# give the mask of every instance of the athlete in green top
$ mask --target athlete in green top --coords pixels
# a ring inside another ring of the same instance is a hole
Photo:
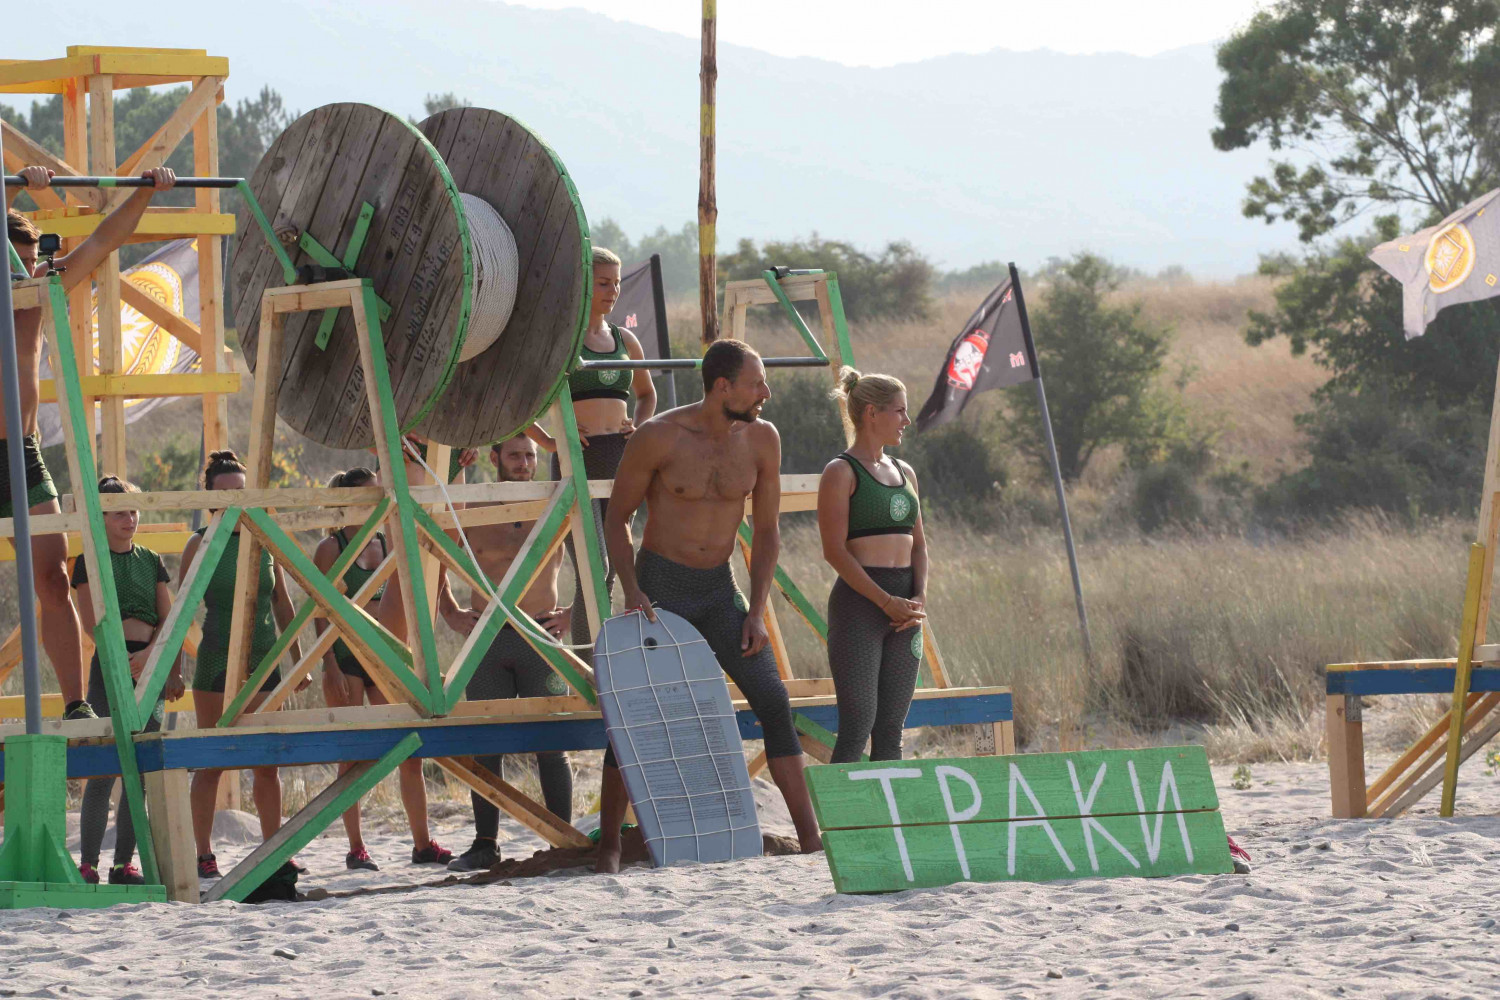
[[[225,681],[240,537],[236,531],[220,559],[204,598],[205,614],[202,639],[192,685],[197,725],[205,730],[217,725],[224,709]],[[254,669],[276,641],[278,627],[285,628],[294,613],[281,570],[263,548],[259,565],[256,612],[251,639],[249,669]],[[212,850],[211,832],[222,769],[207,769],[194,772],[190,795],[200,877],[211,878],[220,876]],[[276,767],[253,768],[253,792],[263,836],[269,839],[281,825],[281,788]],[[212,452],[202,477],[205,490],[243,490],[246,485],[246,470],[233,451]],[[201,531],[190,538],[183,552],[180,567],[179,590],[196,558],[204,535]],[[293,663],[301,660],[300,644],[295,639],[289,646]],[[266,695],[264,689],[249,700],[248,709],[257,708]],[[273,671],[266,684],[272,688],[279,679],[279,670]],[[305,688],[311,680],[304,680],[297,690]]]
[[[171,189],[177,181],[171,168],[161,167],[143,173],[154,186],[135,189],[117,205],[76,248],[50,262],[39,258],[40,229],[29,219],[10,207],[23,188],[5,186],[8,240],[29,277],[42,277],[58,272],[63,289],[87,288],[92,274],[133,234],[155,192]],[[33,574],[40,615],[40,639],[54,669],[65,704],[64,719],[86,718],[95,715],[85,699],[81,625],[70,595],[66,565],[68,540],[63,533],[39,533],[32,536]],[[56,489],[41,457],[37,418],[40,388],[40,360],[42,353],[41,308],[13,312],[20,395],[21,427],[8,427],[0,415],[0,517],[11,517],[7,454],[10,447],[23,448],[29,512],[40,515],[60,513]],[[48,187],[54,171],[42,166],[28,166],[19,171],[27,190],[38,192]]]
[[[570,391],[588,480],[614,480],[628,438],[656,413],[656,393],[649,371],[574,371],[569,377]],[[607,321],[620,293],[621,259],[609,250],[593,247],[593,282],[588,330],[581,346],[583,360],[644,359],[644,351],[634,334]],[[571,634],[574,645],[585,645],[593,640],[583,602],[577,555],[570,537],[566,544],[575,566],[575,596],[571,614]],[[551,471],[553,479],[560,479],[560,463],[557,457],[558,441],[537,423],[524,432],[544,450],[553,453]],[[607,501],[595,501],[595,526],[601,552],[605,557],[606,586],[611,588],[614,574],[607,562],[602,527]],[[632,416],[627,403],[633,394],[636,409]],[[607,618],[609,609],[601,609],[601,614]]]
[[[108,551],[100,554],[101,572],[112,572],[132,681],[138,679],[147,661],[150,646],[171,606],[172,594],[168,586],[169,575],[158,553],[133,543],[139,521],[138,510],[115,510],[103,515]],[[100,849],[108,821],[109,804],[116,777],[98,777],[87,780],[80,809],[80,871],[87,883],[98,884]],[[142,884],[144,880],[132,862],[136,844],[131,813],[123,796],[116,811],[116,836],[113,865],[108,876],[109,884]],[[86,559],[77,558],[70,583],[78,591],[81,619],[91,635],[97,625]],[[101,717],[109,717],[112,707],[97,650],[89,667],[88,700]],[[174,660],[163,691],[164,699],[180,698],[184,689],[179,657]],[[109,475],[98,482],[100,494],[139,493],[138,487]],[[163,705],[160,699],[143,731],[158,731],[162,722]]]
[[[376,684],[350,648],[340,639],[323,655],[323,691],[328,707],[362,706],[367,696],[372,706],[391,703],[380,686]],[[409,758],[397,768],[400,792],[414,840],[413,863],[448,864],[453,854],[431,839],[428,821],[427,796],[419,758]],[[383,533],[374,534],[344,573],[341,590],[352,598],[376,572],[390,554]],[[342,814],[350,845],[345,864],[348,869],[378,870],[362,839],[358,801]],[[313,557],[318,569],[327,574],[348,545],[358,526],[358,522],[337,528],[318,544]],[[329,488],[379,486],[377,475],[368,468],[356,468],[336,474],[329,483]],[[364,605],[368,611],[376,608],[386,587],[382,586]],[[315,619],[315,628],[320,636],[330,627],[325,618]],[[353,765],[340,764],[340,774]]]
[[[907,464],[884,454],[885,448],[898,446],[910,422],[904,385],[887,375],[865,375],[845,366],[834,394],[840,405],[850,443],[847,451],[828,463],[820,479],[818,517],[824,557],[839,575],[828,600],[828,654],[838,702],[839,728],[832,763],[857,762],[869,740],[871,760],[900,760],[903,725],[913,694],[922,657],[928,561],[915,477]]]

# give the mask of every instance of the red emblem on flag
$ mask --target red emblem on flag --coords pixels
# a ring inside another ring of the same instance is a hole
[[[637,314],[627,314],[624,325],[628,329],[635,329],[638,325]]]
[[[977,329],[964,338],[956,350],[948,367],[947,380],[950,384],[965,391],[972,390],[985,359],[991,335],[981,329]]]
[[[1025,356],[1024,352],[1017,352],[1009,355],[1010,365],[1013,368],[1018,368],[1025,365]]]

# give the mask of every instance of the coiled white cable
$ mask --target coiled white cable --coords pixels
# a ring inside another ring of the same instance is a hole
[[[494,344],[503,332],[513,311],[518,285],[519,257],[514,235],[497,211],[486,200],[461,192],[460,197],[470,232],[472,249],[471,308],[467,333],[460,354],[460,362],[469,361]]]

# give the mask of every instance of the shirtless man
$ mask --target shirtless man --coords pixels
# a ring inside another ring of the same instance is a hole
[[[506,698],[566,695],[567,685],[509,622],[503,626],[466,687],[466,697],[472,701]],[[465,531],[478,563],[491,582],[498,582],[506,573],[532,529],[534,521],[469,527]],[[570,610],[558,606],[558,580],[563,550],[559,547],[518,604],[521,611],[534,617],[554,638],[564,635],[570,628]],[[449,870],[464,872],[489,869],[498,859],[499,808],[473,791],[471,801],[475,817],[476,837],[471,848],[449,863]],[[538,772],[546,807],[565,822],[572,822],[572,773],[563,752],[536,753]],[[520,434],[491,446],[490,455],[500,482],[532,482],[537,469],[537,448],[529,438]],[[438,610],[451,629],[467,637],[488,603],[480,592],[472,594],[472,608],[458,607],[445,571],[439,579]],[[501,755],[478,757],[478,762],[503,778]]]
[[[762,726],[770,771],[788,806],[804,853],[822,848],[803,773],[802,748],[794,728],[788,695],[778,673],[763,620],[779,551],[780,443],[775,426],[757,418],[770,393],[758,353],[740,341],[720,340],[711,345],[701,362],[705,399],[661,414],[641,425],[629,439],[616,475],[603,527],[611,563],[618,573],[627,611],[638,610],[655,620],[652,602],[687,619],[704,635],[719,663],[747,699]],[[601,796],[601,835],[597,871],[618,872],[621,845],[620,826],[628,800],[612,749],[606,755]],[[749,602],[736,587],[729,565],[747,496],[754,500]],[[645,500],[647,516],[640,556],[633,555],[629,521]]]
[[[41,620],[41,641],[54,669],[65,706],[64,719],[91,718],[96,714],[85,700],[81,625],[70,595],[66,569],[67,541],[63,533],[32,536],[33,573]],[[41,456],[37,418],[42,347],[41,309],[27,309],[14,312],[23,426],[14,435],[0,412],[0,517],[12,517],[8,454],[11,441],[19,437],[25,460],[29,509],[32,514],[60,514],[56,489]],[[154,188],[136,188],[75,250],[53,262],[65,291],[88,281],[93,271],[133,234],[155,191],[169,190],[177,183],[173,170],[159,167],[142,175],[154,181]],[[22,188],[6,186],[7,236],[27,272],[36,278],[49,274],[47,262],[38,262],[40,231],[29,219],[10,208]],[[54,172],[34,165],[20,171],[29,191],[46,188]]]

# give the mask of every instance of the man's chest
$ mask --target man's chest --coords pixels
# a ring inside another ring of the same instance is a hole
[[[753,490],[757,481],[757,470],[753,453],[744,441],[731,438],[727,443],[713,444],[690,441],[675,449],[671,458],[658,470],[659,486],[669,495],[683,500],[740,501]]]

